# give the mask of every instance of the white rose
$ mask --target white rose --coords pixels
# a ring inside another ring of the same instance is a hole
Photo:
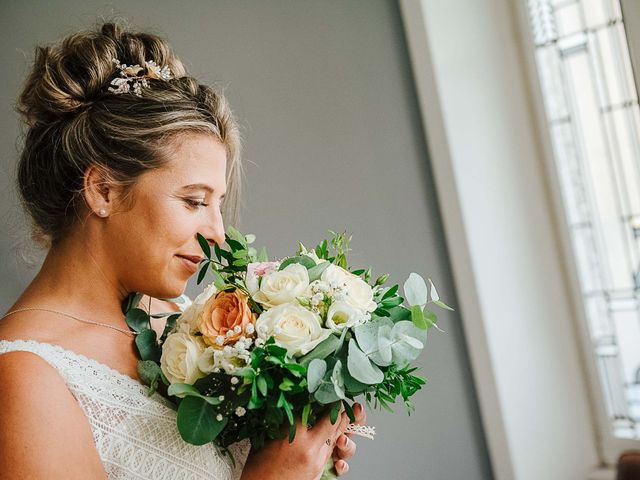
[[[367,312],[372,312],[377,308],[377,304],[373,299],[373,291],[372,287],[359,277],[341,267],[332,264],[321,274],[321,279],[331,285],[339,285],[346,294],[344,297],[339,296],[340,299],[345,301],[355,308]]]
[[[256,322],[256,329],[258,333],[258,337],[264,341],[273,336],[277,344],[286,349],[293,356],[299,356],[308,353],[331,334],[331,330],[322,328],[319,315],[297,304],[292,303],[279,305],[262,313]]]
[[[162,371],[167,378],[172,383],[183,383],[192,384],[198,379],[206,375],[198,368],[198,361],[205,348],[205,344],[200,338],[186,333],[178,332],[169,334],[163,345],[160,362]]]
[[[173,331],[192,334],[198,330],[199,317],[204,305],[208,299],[217,293],[217,289],[213,283],[212,283],[206,287],[204,291],[199,294],[184,311],[177,320]]]
[[[245,281],[247,289],[252,296],[259,290],[259,278],[278,269],[281,262],[274,261],[272,262],[253,262],[248,264]]]
[[[331,264],[325,269],[321,275],[320,279],[330,285],[338,285],[342,286],[347,281],[348,277],[352,274],[343,268],[334,264]]]
[[[355,308],[368,312],[372,312],[377,309],[377,305],[373,298],[373,289],[363,280],[357,276],[351,274],[351,278],[347,279],[347,284],[345,301]]]
[[[308,269],[300,264],[290,264],[282,270],[269,272],[263,276],[259,290],[253,296],[254,300],[269,308],[279,305],[292,302],[296,302],[296,297],[304,295],[309,283]]]
[[[361,323],[362,323],[363,317],[362,311],[355,308],[343,301],[337,301],[332,303],[327,313],[326,327],[327,327],[336,332],[340,332],[346,328],[352,327]]]

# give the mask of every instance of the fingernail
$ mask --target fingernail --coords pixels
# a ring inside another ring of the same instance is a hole
[[[350,439],[348,437],[344,436],[342,437],[341,438],[341,445],[342,447],[346,447],[349,443]]]

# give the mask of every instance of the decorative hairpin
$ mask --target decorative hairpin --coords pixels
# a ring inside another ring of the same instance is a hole
[[[113,57],[112,61],[119,70],[120,77],[113,79],[110,83],[114,87],[108,87],[108,91],[118,95],[132,91],[138,96],[142,96],[142,87],[148,88],[149,84],[148,79],[157,79],[168,80],[173,78],[170,70],[168,66],[159,67],[154,60],[147,60],[144,68],[137,64],[130,66],[123,64],[117,59]]]

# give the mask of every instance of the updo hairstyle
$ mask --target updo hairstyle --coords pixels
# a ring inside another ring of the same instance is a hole
[[[83,193],[83,176],[90,165],[97,167],[108,181],[129,193],[138,176],[151,169],[162,167],[168,160],[172,148],[184,133],[190,132],[211,134],[225,146],[227,153],[227,192],[222,207],[226,222],[236,223],[238,219],[242,167],[240,156],[240,137],[238,127],[224,94],[216,88],[202,84],[187,74],[182,63],[163,39],[151,33],[133,33],[114,23],[105,23],[97,29],[74,33],[64,38],[59,45],[37,47],[33,68],[26,79],[16,107],[27,127],[17,169],[17,184],[22,203],[32,222],[32,238],[43,247],[50,247],[63,238],[88,211]],[[145,61],[152,60],[159,66],[169,66],[173,80],[150,79],[150,88],[143,88],[141,97],[133,93],[115,94],[108,91],[111,80],[120,75],[113,61],[114,57],[124,64],[145,66]]]

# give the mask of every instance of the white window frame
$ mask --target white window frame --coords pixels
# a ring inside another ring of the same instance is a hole
[[[586,325],[570,249],[537,77],[524,0],[399,0],[444,226],[484,429],[495,477],[500,480],[612,478],[612,470],[598,469],[614,462],[617,452],[636,442],[609,443],[598,424],[603,406],[595,394],[593,358],[586,350]]]

